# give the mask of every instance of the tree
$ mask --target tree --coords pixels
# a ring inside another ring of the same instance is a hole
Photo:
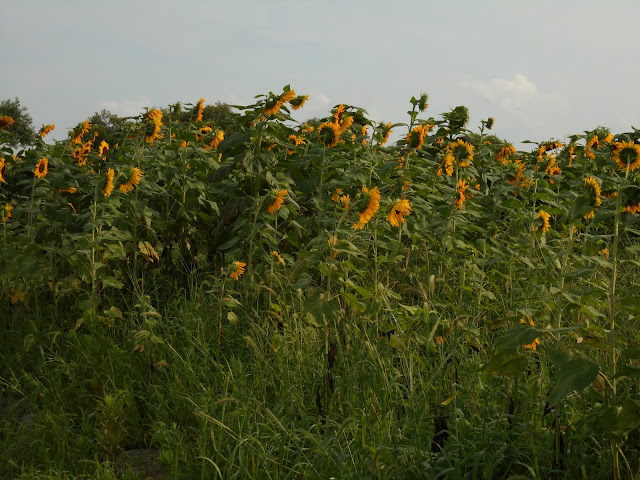
[[[10,138],[4,142],[12,146],[19,145],[28,145],[34,142],[36,135],[33,125],[32,119],[28,112],[27,108],[21,105],[17,97],[13,100],[4,100],[0,101],[0,116],[9,116],[14,120],[13,124],[4,130],[13,133],[13,138]]]
[[[126,134],[127,129],[131,126],[130,122],[107,110],[103,109],[101,112],[97,112],[87,120],[91,123],[90,137],[93,137],[94,133],[98,132],[97,142],[104,141],[111,145],[122,140]]]

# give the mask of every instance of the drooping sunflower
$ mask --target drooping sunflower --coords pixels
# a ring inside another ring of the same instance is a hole
[[[240,276],[245,272],[246,263],[238,261],[233,262],[233,272],[232,272],[228,275],[235,280],[238,281]]]
[[[542,221],[542,227],[541,231],[544,236],[549,229],[550,229],[550,225],[549,221],[551,217],[551,215],[547,212],[543,210],[540,210],[537,216],[538,219],[539,217]],[[534,230],[537,231],[539,227],[535,226]]]
[[[207,147],[205,147],[205,150],[209,150],[213,148],[217,148],[222,141],[224,140],[225,136],[225,132],[222,130],[217,130],[214,138],[209,142]]]
[[[590,159],[594,159],[595,155],[594,150],[597,150],[599,147],[599,140],[597,135],[593,135],[587,142],[585,146],[584,153],[585,151],[585,156]]]
[[[293,110],[297,110],[303,107],[305,103],[308,99],[310,95],[299,95],[290,101],[290,104],[293,109]]]
[[[0,157],[0,182],[5,183],[6,183],[6,179],[5,181],[4,176],[6,172],[5,158],[4,157]]]
[[[269,204],[268,210],[270,214],[273,214],[281,208],[284,202],[285,197],[287,196],[288,192],[287,190],[281,190],[277,192],[276,197],[274,201],[270,206]]]
[[[66,193],[70,194],[74,194],[78,191],[76,187],[72,187],[68,188],[64,188],[58,189],[58,193],[61,194]]]
[[[296,146],[303,145],[306,143],[306,139],[305,139],[301,136],[297,136],[294,134],[292,134],[288,136],[288,140],[291,140]]]
[[[599,184],[596,179],[591,176],[589,176],[583,179],[586,186],[590,193],[591,198],[591,205],[594,207],[599,207],[601,204],[601,188]],[[595,216],[596,208],[595,208],[583,216],[586,219],[590,219]]]
[[[340,130],[338,125],[334,122],[325,122],[318,126],[317,132],[320,140],[327,148],[331,148],[337,145],[340,137]]]
[[[598,251],[598,254],[603,256],[604,258],[608,260],[610,257],[610,252],[608,248],[606,247]]]
[[[115,174],[113,168],[109,168],[106,175],[106,183],[102,191],[104,197],[109,197],[111,194],[114,188],[114,184],[113,182]]]
[[[195,123],[201,122],[203,118],[204,100],[204,98],[200,98],[196,106],[196,114]]]
[[[455,208],[462,211],[464,203],[466,199],[465,193],[469,186],[469,185],[464,179],[458,179],[456,199],[454,202]]]
[[[151,122],[152,131],[145,138],[145,142],[149,144],[155,143],[154,141],[163,137],[160,133],[162,124],[163,111],[156,109],[151,109],[145,116],[148,121]]]
[[[0,117],[0,130],[3,129],[7,128],[14,124],[14,119],[10,116],[6,115]]]
[[[124,193],[128,193],[132,191],[135,186],[139,184],[144,174],[139,168],[133,167],[132,175],[128,181],[120,185],[119,189]]]
[[[7,203],[3,208],[4,212],[2,216],[1,218],[0,216],[0,222],[6,222],[12,217],[12,213],[11,213],[14,207],[11,205]]]
[[[292,101],[296,98],[296,94],[294,90],[290,90],[275,98],[272,98],[266,102],[265,107],[264,115],[269,116],[276,115],[284,103]]]
[[[381,145],[385,145],[387,142],[392,131],[392,124],[393,123],[389,122],[387,124],[383,126],[381,133],[383,138],[382,137]]]
[[[496,160],[504,165],[508,164],[508,159],[512,156],[516,154],[516,148],[512,145],[509,144],[501,148],[496,155]]]
[[[621,170],[626,171],[628,166],[630,173],[640,167],[640,145],[636,144],[632,141],[614,142],[613,159]]]
[[[369,202],[365,210],[359,215],[359,219],[353,226],[354,230],[363,229],[366,224],[370,221],[378,210],[380,205],[380,201],[381,195],[379,190],[377,186],[369,190],[365,187],[362,189],[364,193],[368,193],[369,197]]]
[[[55,124],[51,124],[42,127],[39,132],[39,135],[42,139],[52,131],[54,130],[55,126]]]
[[[548,177],[548,182],[552,184],[556,182],[552,179],[550,177],[554,175],[559,175],[563,172],[557,163],[557,158],[554,156],[549,156],[549,162],[545,170],[549,178]]]
[[[405,217],[411,214],[412,211],[409,200],[404,198],[395,203],[388,215],[387,219],[392,226],[397,227],[401,224],[405,222]]]
[[[283,265],[285,264],[284,260],[277,250],[275,250],[271,252],[271,256],[276,258],[277,262]]]
[[[538,338],[535,338],[532,343],[528,344],[521,345],[521,347],[525,349],[533,350],[535,351],[540,342]],[[536,325],[535,324],[534,322],[531,318],[527,317],[527,318],[520,319],[520,323],[523,324],[527,325],[527,324],[532,327]]]
[[[489,131],[490,130],[493,128],[495,121],[496,120],[492,117],[489,117],[487,121],[486,122],[486,127]]]
[[[77,144],[81,143],[82,139],[83,136],[90,130],[91,126],[90,122],[86,119],[81,126],[77,127],[74,131],[75,135],[71,138],[70,144]]]
[[[37,164],[34,170],[34,175],[39,178],[45,178],[48,172],[48,159],[43,157],[43,158],[39,159]]]

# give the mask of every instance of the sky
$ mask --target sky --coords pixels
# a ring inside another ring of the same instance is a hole
[[[0,99],[19,98],[32,117],[35,128],[55,122],[54,139],[63,140],[71,127],[103,109],[125,116],[142,113],[145,107],[164,107],[175,102],[196,103],[202,96],[208,105],[219,101],[241,105],[253,103],[255,95],[281,91],[288,83],[299,94],[309,94],[307,105],[293,116],[298,120],[325,116],[339,103],[364,108],[375,122],[409,123],[410,97],[428,93],[430,107],[420,118],[436,117],[461,104],[470,109],[469,129],[477,131],[482,118],[495,117],[494,134],[511,142],[561,140],[567,136],[604,126],[616,133],[640,127],[640,0],[485,0],[411,1],[335,0],[206,0],[0,0]]]

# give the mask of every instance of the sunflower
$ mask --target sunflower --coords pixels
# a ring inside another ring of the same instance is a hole
[[[553,176],[554,175],[559,175],[563,172],[562,171],[558,165],[557,162],[557,158],[552,156],[549,157],[549,162],[546,168],[545,167],[545,171],[549,177]],[[547,180],[552,184],[556,182],[550,178]]]
[[[423,146],[425,136],[434,128],[434,125],[428,124],[424,124],[415,127],[406,135],[405,141],[409,148],[413,149],[418,150]]]
[[[299,136],[294,135],[296,134],[291,134],[290,136],[289,134],[288,140],[291,140],[296,146],[303,145],[307,142],[306,141],[303,137]]]
[[[392,123],[390,122],[383,127],[382,134],[383,138],[381,144],[381,145],[385,145],[387,142],[392,131],[391,126],[392,128]]]
[[[543,161],[543,154],[552,150],[553,150],[564,147],[562,143],[557,141],[551,141],[553,142],[548,142],[541,144],[538,150],[538,161]]]
[[[379,208],[379,204],[381,196],[380,192],[377,186],[369,190],[363,186],[362,192],[369,194],[369,202],[365,210],[359,215],[359,219],[353,226],[354,230],[363,229],[366,224],[371,220]]]
[[[224,140],[225,136],[225,132],[222,130],[217,130],[216,133],[215,137],[208,143],[208,147],[209,148],[205,147],[205,150],[209,150],[212,148],[217,148],[220,143]]]
[[[51,125],[43,126],[39,132],[39,135],[42,139],[52,131],[54,130],[55,126],[55,124],[49,124]]]
[[[334,122],[324,122],[318,127],[317,131],[321,142],[327,146],[327,148],[331,148],[337,145],[340,135],[339,125]],[[322,133],[324,129],[326,131],[323,133]]]
[[[7,203],[3,208],[4,212],[0,220],[3,223],[7,221],[12,217],[12,213],[11,213],[14,207],[11,205]]]
[[[153,131],[145,137],[145,142],[151,144],[156,140],[162,138],[162,135],[160,134],[162,123],[163,111],[156,109],[151,109],[146,115],[146,119],[151,122],[153,127]]]
[[[128,193],[132,191],[135,186],[139,184],[144,174],[141,170],[134,166],[130,179],[125,183],[120,185],[119,189],[124,193]]]
[[[77,193],[77,188],[73,187],[68,188],[58,189],[58,193],[60,194],[65,193],[73,194]]]
[[[351,198],[350,195],[346,194],[348,195],[341,195],[339,199],[340,203],[342,203],[344,207],[345,210],[348,210],[350,205]]]
[[[6,170],[5,159],[4,157],[0,157],[0,182],[5,183],[6,183],[4,177]]]
[[[271,256],[276,258],[277,262],[283,265],[285,264],[284,260],[280,254],[275,250],[271,252]]]
[[[495,120],[493,117],[489,117],[487,121],[486,122],[486,127],[489,131],[490,130],[493,128]]]
[[[296,110],[302,108],[309,97],[309,95],[300,95],[290,101],[290,105],[292,106],[293,110]]]
[[[545,235],[546,233],[550,228],[550,224],[549,222],[551,215],[547,212],[543,210],[540,210],[536,218],[538,218],[542,219],[542,234]],[[537,225],[534,229],[536,232],[538,229]]]
[[[395,203],[387,217],[387,219],[392,226],[397,227],[401,224],[405,222],[405,217],[411,214],[412,211],[409,200],[404,198],[399,201]]]
[[[601,204],[601,188],[596,179],[590,176],[584,178],[584,182],[593,196],[592,207],[599,207]],[[583,216],[586,219],[590,219],[594,217],[596,209],[595,208]]]
[[[586,157],[591,159],[595,158],[595,154],[592,150],[597,150],[599,147],[599,140],[597,135],[593,135],[587,142],[585,146],[584,152]]]
[[[473,160],[474,156],[473,151],[475,147],[462,139],[458,139],[454,142],[448,144],[445,150],[445,155],[450,154],[454,156],[457,161],[458,167],[466,167],[470,166]]]
[[[48,159],[46,158],[42,158],[40,159],[39,159],[35,169],[34,170],[34,175],[39,178],[45,178],[48,172]]]
[[[202,113],[203,115],[204,103],[204,98],[200,98],[196,106],[196,116],[195,121],[196,123],[201,122],[203,118]]]
[[[516,154],[516,148],[512,145],[507,145],[500,149],[496,155],[496,160],[504,165],[507,165],[509,157],[510,157]]]
[[[341,193],[342,195],[343,189],[339,188],[336,188],[331,196],[331,200],[338,203]]]
[[[628,166],[630,172],[640,167],[640,146],[631,141],[615,142],[614,144],[613,155],[613,159],[621,170],[626,170]]]
[[[10,116],[5,115],[0,117],[0,130],[8,127],[14,124],[14,119]]]
[[[238,261],[233,262],[233,272],[229,274],[230,277],[237,281],[238,281],[240,276],[245,272],[246,263]]]
[[[606,247],[598,251],[598,254],[603,256],[604,258],[608,260],[610,257],[610,253],[608,248]]]
[[[343,120],[338,126],[338,129],[339,135],[343,134],[347,129],[353,125],[354,121],[354,117],[353,116],[349,116]]]
[[[536,350],[537,347],[540,343],[539,339],[535,338],[532,343],[528,344],[521,345],[522,348],[532,350]],[[535,324],[532,319],[531,319],[527,317],[526,319],[520,319],[520,323],[523,324],[527,325],[527,324],[532,327],[536,325]]]
[[[277,114],[284,103],[290,102],[296,98],[296,94],[294,90],[289,90],[276,98],[271,100],[266,103],[264,112],[265,116],[269,116]]]
[[[307,123],[305,123],[301,131],[303,132],[301,133],[309,133],[314,131],[314,127],[310,125]]]
[[[195,135],[196,140],[200,141],[204,135],[205,136],[213,130],[213,127],[209,126],[205,126],[200,128],[199,127],[198,134]]]
[[[457,196],[454,202],[455,207],[458,211],[463,209],[463,205],[466,199],[465,194],[466,190],[468,189],[469,185],[465,180],[459,178],[457,186]]]
[[[105,186],[102,191],[104,197],[109,197],[111,194],[114,188],[113,180],[114,180],[115,173],[113,169],[114,168],[109,168],[106,175],[107,179]]]
[[[268,210],[270,214],[273,214],[281,208],[284,202],[285,197],[287,196],[288,192],[287,190],[282,190],[277,192],[276,197],[274,201],[270,206],[269,204]]]
[[[69,144],[77,144],[81,143],[82,139],[83,136],[88,132],[91,127],[90,121],[86,120],[85,120],[82,125],[83,126],[79,127],[78,133],[73,136]],[[78,127],[75,128],[78,129]]]
[[[99,151],[98,155],[100,156],[104,156],[109,149],[109,146],[107,142],[103,140],[100,145],[99,147]]]

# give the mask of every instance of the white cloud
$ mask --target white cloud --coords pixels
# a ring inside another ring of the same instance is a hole
[[[152,106],[149,98],[145,96],[142,96],[136,99],[112,100],[103,100],[99,102],[99,110],[106,109],[115,114],[121,116],[136,116],[143,112],[144,108]]]
[[[541,99],[545,95],[540,93],[535,85],[523,74],[517,72],[512,79],[493,78],[487,81],[482,81],[462,82],[461,86],[469,89],[477,93],[484,99],[506,111],[514,111]]]

